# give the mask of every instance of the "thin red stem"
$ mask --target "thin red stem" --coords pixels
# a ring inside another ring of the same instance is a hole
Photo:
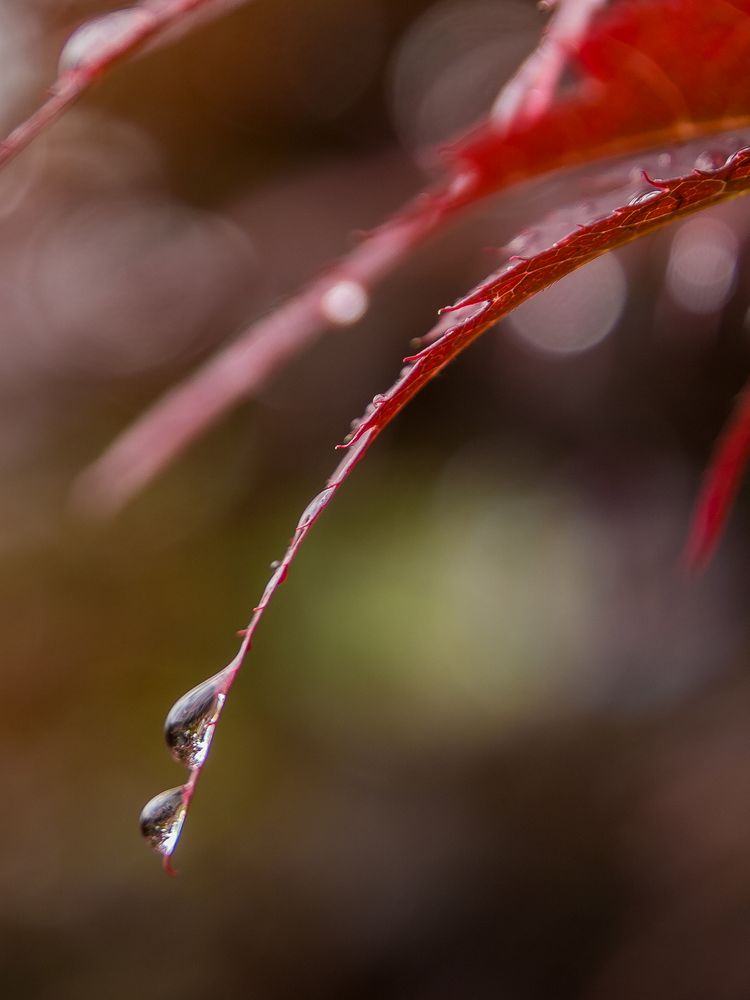
[[[741,394],[728,424],[718,441],[705,477],[704,485],[695,510],[692,528],[685,551],[685,558],[688,568],[694,570],[702,568],[709,560],[719,541],[750,456],[750,382]]]
[[[209,17],[216,17],[245,0],[148,0],[133,10],[143,12],[147,17],[134,19],[131,30],[118,31],[116,41],[109,45],[102,45],[98,56],[86,61],[80,66],[62,72],[51,88],[49,97],[29,118],[14,129],[0,144],[0,168],[12,161],[43,131],[51,125],[104,75],[113,67],[148,46],[159,44],[173,34],[177,26],[184,26],[186,30]]]
[[[93,513],[109,515],[120,509],[195,439],[237,403],[259,389],[279,368],[333,324],[325,303],[333,289],[352,282],[366,300],[375,284],[412,250],[442,226],[447,216],[454,214],[473,196],[472,178],[468,175],[462,191],[449,199],[435,196],[428,205],[424,198],[392,222],[378,229],[345,259],[269,315],[253,325],[188,379],[167,393],[154,408],[147,411],[110,446],[102,457],[79,477],[75,492],[81,506]]]
[[[539,291],[597,257],[644,236],[687,215],[750,191],[750,147],[734,155],[723,167],[709,174],[700,172],[665,182],[655,182],[653,197],[615,210],[593,223],[578,228],[568,236],[530,259],[515,261],[477,287],[450,309],[458,319],[454,326],[446,330],[442,319],[438,325],[441,335],[413,357],[405,358],[406,366],[389,391],[375,396],[361,421],[346,442],[346,456],[302,514],[283,558],[277,565],[247,626],[237,654],[224,670],[222,692],[227,696],[252,644],[257,627],[316,521],[380,434],[417,393],[486,330]],[[737,459],[744,460],[750,447],[750,395],[745,400],[741,446]],[[188,809],[205,762],[191,771],[182,801]],[[736,459],[731,468],[739,467]]]

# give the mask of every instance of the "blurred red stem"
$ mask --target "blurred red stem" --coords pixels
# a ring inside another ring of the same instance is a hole
[[[208,18],[217,17],[245,0],[162,0],[156,3],[151,0],[135,8],[149,14],[147,19],[135,20],[130,31],[119,33],[116,42],[110,45],[102,45],[100,57],[88,61],[79,67],[62,72],[51,88],[49,97],[29,118],[14,129],[0,144],[0,168],[6,165],[24,150],[39,134],[52,124],[86,92],[99,79],[113,67],[152,44],[157,45],[173,37],[178,26],[187,30]]]
[[[96,463],[83,473],[76,486],[76,495],[85,509],[102,515],[116,512],[220,416],[257,389],[302,349],[332,324],[322,308],[326,294],[342,282],[355,282],[367,295],[374,285],[414,248],[439,228],[447,216],[455,213],[474,194],[469,177],[460,197],[449,200],[435,196],[429,203],[423,195],[410,210],[374,232],[347,257],[277,309],[251,327],[184,382],[175,387],[122,434]]]
[[[739,398],[729,422],[718,441],[704,480],[704,484],[696,508],[685,556],[688,568],[697,570],[704,566],[711,556],[722,534],[730,508],[737,494],[743,473],[750,458],[750,384],[748,382]]]

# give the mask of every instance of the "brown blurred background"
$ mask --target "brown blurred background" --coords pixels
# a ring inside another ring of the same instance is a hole
[[[744,497],[714,565],[698,580],[683,576],[678,560],[701,470],[748,364],[748,204],[698,217],[580,272],[488,335],[419,398],[379,443],[318,527],[264,624],[222,723],[176,859],[181,877],[167,880],[137,833],[137,813],[150,795],[183,779],[161,742],[163,715],[177,696],[225,663],[299,512],[335,463],[332,447],[373,394],[387,386],[410,339],[428,329],[436,311],[495,264],[494,248],[570,203],[574,220],[637,185],[643,160],[524,189],[492,203],[421,252],[377,292],[362,324],[327,336],[199,445],[113,524],[91,525],[70,513],[67,493],[76,474],[144,406],[254,317],[261,315],[430,179],[436,145],[480,116],[537,37],[544,18],[527,0],[259,0],[171,46],[120,68],[0,177],[0,617],[6,732],[0,781],[0,989],[6,998],[236,998],[260,1000],[746,1000],[750,995],[750,691],[748,503]],[[0,124],[4,133],[38,103],[70,31],[109,5],[61,0],[0,0]],[[664,171],[737,146],[735,135],[648,160]],[[563,212],[530,241],[571,220]]]

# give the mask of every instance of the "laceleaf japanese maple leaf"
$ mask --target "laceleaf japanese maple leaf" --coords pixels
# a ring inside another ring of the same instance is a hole
[[[88,490],[102,507],[117,507],[204,428],[328,325],[348,322],[360,312],[374,283],[416,246],[467,208],[525,181],[568,168],[750,125],[750,92],[744,75],[750,53],[750,0],[623,0],[588,26],[601,0],[559,0],[554,22],[540,48],[521,69],[486,120],[446,152],[444,178],[369,237],[357,249],[274,314],[253,327],[184,387],[179,388],[119,442],[88,477]],[[227,667],[179,700],[167,718],[167,738],[174,756],[189,768],[188,782],[153,799],[142,813],[143,833],[168,862],[177,842],[228,693],[264,612],[313,525],[373,442],[415,394],[488,328],[533,294],[596,257],[700,209],[744,193],[750,186],[750,149],[741,149],[724,162],[653,183],[651,190],[594,218],[582,216],[567,235],[508,264],[452,307],[424,341],[424,349],[409,359],[393,387],[375,396],[347,442],[348,452],[330,479],[301,515],[288,551],[275,570],[252,617],[237,654]],[[115,12],[73,38],[64,55],[61,74],[47,103],[0,146],[0,164],[7,162],[115,64],[199,15],[212,16],[235,5],[235,0],[146,0],[128,12]],[[750,449],[750,396],[745,396],[710,474],[688,550],[694,562],[704,559],[715,541]],[[579,77],[567,91],[559,88],[562,70],[571,59]]]
[[[346,280],[360,289],[366,277],[382,273],[384,258],[367,272],[367,247],[386,246],[395,233],[422,236],[458,210],[493,192],[536,174],[606,156],[747,125],[750,96],[742,83],[741,65],[750,44],[750,3],[673,1],[666,3],[622,4],[579,44],[578,56],[586,74],[575,93],[545,107],[515,113],[510,126],[488,121],[451,151],[451,179],[378,232],[361,251],[345,261],[254,332],[245,350],[262,361],[270,332],[281,334],[284,318],[292,320],[291,349],[320,325],[326,297]],[[701,159],[699,168],[671,178],[645,178],[649,189],[594,218],[585,217],[564,236],[509,262],[448,309],[423,341],[424,349],[406,358],[398,379],[387,391],[376,395],[344,444],[346,455],[323,488],[304,509],[284,558],[278,563],[244,634],[237,654],[227,666],[179,700],[167,717],[167,740],[175,758],[189,768],[188,782],[152,798],[141,815],[143,833],[169,866],[227,696],[247,654],[260,621],[312,527],[369,448],[405,405],[473,341],[529,297],[595,258],[699,210],[746,193],[750,188],[750,148],[742,148],[718,162]],[[699,511],[689,550],[692,560],[704,558],[715,540],[750,447],[750,397],[744,397],[734,428],[723,442]],[[222,408],[222,379],[233,374],[229,359],[241,358],[236,347],[178,395],[140,429],[150,431],[167,415],[185,414],[190,424],[189,403],[197,401],[197,422]],[[202,411],[199,389],[215,393]]]

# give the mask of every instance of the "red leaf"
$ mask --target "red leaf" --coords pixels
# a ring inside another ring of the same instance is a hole
[[[750,90],[746,83],[746,67],[750,62],[750,0],[662,0],[658,2],[624,2],[600,18],[581,45],[577,57],[583,76],[571,94],[532,119],[522,118],[514,124],[491,118],[448,152],[448,178],[430,193],[421,195],[350,254],[269,316],[254,324],[189,379],[171,391],[119,437],[82,478],[78,494],[86,507],[109,514],[127,502],[197,437],[239,401],[257,390],[276,370],[332,323],[325,299],[340,282],[355,283],[365,294],[412,250],[448,223],[456,214],[490,194],[558,169],[750,124]]]
[[[682,217],[750,190],[750,147],[733,155],[721,168],[708,172],[694,171],[691,175],[656,183],[653,191],[589,224],[580,227],[551,246],[527,259],[515,259],[446,311],[461,315],[455,325],[444,331],[439,323],[439,336],[414,357],[406,359],[407,364],[392,388],[376,396],[344,446],[349,450],[320,493],[313,498],[300,517],[287,552],[276,567],[251,618],[235,658],[213,679],[224,701],[250,649],[256,629],[310,531],[374,441],[404,407],[432,379],[479,336],[525,300],[570,272],[608,251],[624,245]],[[723,516],[739,469],[750,451],[750,395],[737,432],[730,435],[726,462],[720,465],[729,475],[715,481],[718,504],[709,496],[709,526],[714,535]],[[191,802],[206,758],[194,766],[183,790],[180,827]],[[169,838],[168,849],[156,848],[168,857],[177,844],[177,836]]]
[[[750,90],[747,86],[746,70],[750,53],[750,0],[666,0],[622,4],[600,19],[584,41],[576,56],[584,77],[572,97],[556,103],[530,124],[520,124],[505,135],[490,119],[451,151],[451,155],[477,172],[477,186],[480,193],[503,188],[516,181],[606,156],[682,140],[711,132],[739,128],[750,120]]]
[[[741,479],[750,457],[750,384],[743,390],[729,423],[718,442],[707,473],[702,491],[696,507],[685,554],[687,566],[691,569],[699,569],[709,560],[721,536],[729,511],[740,485]]]

